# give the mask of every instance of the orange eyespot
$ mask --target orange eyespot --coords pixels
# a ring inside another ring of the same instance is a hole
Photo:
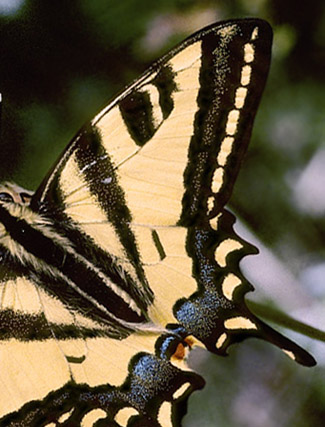
[[[172,358],[174,358],[178,360],[183,360],[185,356],[185,348],[183,344],[184,343],[179,343],[174,354],[173,354]]]

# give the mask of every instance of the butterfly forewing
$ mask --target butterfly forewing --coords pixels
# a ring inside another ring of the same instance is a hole
[[[219,212],[228,198],[248,142],[253,120],[265,81],[269,65],[271,38],[269,26],[258,21],[246,21],[244,26],[233,22],[210,28],[192,37],[162,59],[92,121],[91,126],[80,133],[57,165],[49,179],[41,187],[37,194],[41,204],[59,199],[69,221],[82,232],[91,238],[98,247],[113,256],[117,264],[131,276],[150,304],[150,288],[156,297],[153,308],[161,322],[173,321],[172,307],[177,299],[190,295],[197,290],[197,282],[192,276],[193,261],[186,250],[187,224],[199,222],[198,215],[205,221]]]

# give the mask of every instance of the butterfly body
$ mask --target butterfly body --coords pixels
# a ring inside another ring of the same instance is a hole
[[[246,255],[256,253],[257,249],[239,237],[232,228],[236,218],[224,207],[228,201],[248,143],[254,118],[268,72],[272,35],[269,25],[263,21],[252,19],[225,22],[213,25],[193,35],[159,61],[123,92],[77,134],[33,196],[20,190],[15,193],[9,184],[0,189],[0,254],[2,261],[0,275],[2,290],[0,349],[7,372],[1,379],[14,400],[1,404],[0,416],[15,411],[5,419],[7,424],[24,421],[28,425],[44,425],[38,420],[63,418],[78,425],[92,425],[91,412],[100,410],[104,425],[179,425],[190,392],[203,387],[205,381],[194,373],[183,370],[186,350],[198,343],[216,354],[225,355],[229,346],[249,336],[255,336],[273,342],[301,364],[311,365],[315,362],[308,353],[267,326],[250,312],[244,303],[244,295],[253,288],[239,270],[239,261]],[[34,383],[29,379],[29,372],[37,378]]]

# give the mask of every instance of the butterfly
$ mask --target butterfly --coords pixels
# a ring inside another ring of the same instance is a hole
[[[216,23],[192,35],[158,61],[111,102],[88,124],[82,128],[65,150],[34,194],[10,183],[2,184],[0,190],[0,272],[1,288],[0,377],[2,386],[0,410],[1,424],[8,426],[102,425],[119,426],[180,426],[190,394],[204,386],[203,378],[186,367],[186,356],[193,347],[201,346],[218,355],[226,355],[229,346],[248,337],[257,337],[273,343],[301,365],[312,366],[316,361],[306,351],[259,320],[246,306],[244,296],[253,288],[240,271],[239,262],[245,255],[257,253],[257,249],[234,232],[235,216],[224,207],[228,201],[250,138],[253,122],[267,78],[271,55],[272,31],[268,23],[258,19],[244,19]]]

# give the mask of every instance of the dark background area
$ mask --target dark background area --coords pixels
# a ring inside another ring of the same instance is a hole
[[[169,0],[157,2],[142,0],[105,1],[101,0],[72,0],[68,2],[46,0],[0,1],[0,90],[3,99],[1,125],[0,156],[0,180],[11,180],[34,191],[49,168],[81,126],[107,104],[110,98],[136,77],[155,59],[189,34],[210,23],[225,19],[254,16],[269,20],[274,30],[274,41],[272,67],[255,125],[251,144],[236,186],[230,205],[245,226],[254,234],[250,237],[261,249],[262,257],[252,257],[244,268],[256,288],[256,300],[278,307],[305,322],[324,330],[325,274],[324,250],[325,234],[325,3],[321,1],[241,0],[227,1]],[[325,416],[325,344],[289,331],[289,335],[313,352],[319,363],[316,369],[308,369],[295,365],[278,350],[265,343],[250,340],[230,350],[231,357],[221,359],[198,350],[193,358],[192,364],[207,380],[206,389],[192,396],[185,426],[201,426],[299,427],[323,425]]]

